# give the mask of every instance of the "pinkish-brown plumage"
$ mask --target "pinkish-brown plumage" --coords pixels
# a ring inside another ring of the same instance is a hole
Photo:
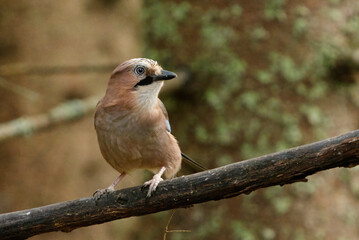
[[[101,152],[106,161],[115,169],[121,173],[122,177],[127,173],[137,169],[147,169],[157,174],[145,185],[150,185],[148,196],[155,190],[162,174],[167,178],[172,178],[179,170],[181,166],[181,152],[175,137],[169,132],[168,117],[166,110],[162,102],[158,98],[158,94],[163,84],[163,80],[167,80],[175,77],[175,74],[164,70],[154,61],[149,59],[137,58],[124,62],[115,69],[111,76],[105,96],[100,101],[97,106],[95,114],[95,127]],[[120,178],[118,178],[107,190],[113,190]],[[102,193],[105,191],[99,191],[97,193]]]

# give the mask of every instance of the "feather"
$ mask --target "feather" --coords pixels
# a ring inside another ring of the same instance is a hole
[[[206,170],[206,168],[205,168],[195,161],[182,152],[181,151],[182,158],[183,156],[182,167],[181,172],[185,174],[189,174],[199,172]],[[171,127],[170,125],[168,113],[163,103],[160,99],[158,99],[158,103],[160,108],[166,119],[167,130],[171,133]]]

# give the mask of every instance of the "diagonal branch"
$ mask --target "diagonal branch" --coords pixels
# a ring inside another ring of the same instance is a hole
[[[45,66],[43,65],[37,65],[22,63],[2,65],[0,67],[0,74],[6,76],[32,75],[36,75],[43,76],[63,74],[74,73],[82,73],[86,74],[93,73],[110,72],[119,64],[114,62],[112,63],[93,64],[75,65],[62,65],[54,64]]]
[[[15,137],[28,136],[46,129],[65,124],[71,121],[78,120],[90,113],[93,113],[97,102],[103,97],[94,95],[83,99],[74,99],[63,102],[49,110],[48,112],[33,116],[24,116],[4,123],[0,123],[0,142],[2,142]],[[162,93],[169,93],[179,88],[187,82],[189,78],[189,73],[183,70],[179,70],[177,80],[165,85]],[[26,92],[27,97],[33,97],[34,93],[30,96],[30,91]],[[24,89],[17,89],[17,91],[21,91],[24,96]],[[1,75],[0,77],[0,88],[1,86]],[[11,87],[15,87],[11,85]]]
[[[84,116],[93,111],[97,103],[100,98],[99,96],[93,96],[82,100],[78,99],[66,101],[49,110],[48,112],[41,114],[33,116],[27,116],[21,117],[5,123],[0,123],[0,142],[16,137],[21,136],[27,136],[39,131],[69,122],[74,120],[79,119]]]
[[[247,194],[257,189],[277,185],[282,185],[300,181],[306,181],[305,177],[320,171],[337,167],[352,167],[359,164],[359,129],[337,137],[248,160],[235,163],[211,170],[162,182],[153,196],[146,199],[146,191],[139,186],[115,191],[96,201],[92,198],[86,198],[15,212],[0,215],[0,239],[21,239],[46,232],[57,231],[67,232],[80,227],[103,223],[117,219],[143,215],[176,208],[190,207],[194,204],[227,198],[234,197],[243,193]]]

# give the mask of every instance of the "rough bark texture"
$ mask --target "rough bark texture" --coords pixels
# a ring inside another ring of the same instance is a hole
[[[103,223],[112,220],[148,214],[175,208],[189,207],[193,204],[233,197],[243,193],[249,193],[257,189],[277,185],[282,185],[300,181],[306,181],[305,177],[320,171],[337,167],[352,167],[359,164],[359,129],[333,138],[248,160],[199,173],[166,181],[160,183],[156,192],[151,198],[145,198],[147,191],[137,187],[124,189],[110,193],[97,201],[92,198],[87,198],[64,202],[27,210],[9,213],[0,215],[0,239],[22,239],[42,233],[54,231],[62,231],[67,232],[80,227]]]

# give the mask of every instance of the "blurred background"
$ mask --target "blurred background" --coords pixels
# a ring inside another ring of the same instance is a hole
[[[118,175],[103,159],[99,150],[93,124],[93,107],[105,92],[109,76],[116,65],[132,57],[147,57],[157,60],[165,69],[185,73],[179,82],[161,94],[170,116],[173,134],[177,137],[183,151],[208,168],[212,168],[341,134],[359,127],[359,3],[355,0],[288,1],[284,0],[242,1],[114,0],[12,1],[0,0],[0,213],[9,212],[90,196],[97,189],[107,187]],[[167,239],[175,240],[186,239],[296,239],[359,239],[359,173],[358,168],[325,171],[308,178],[309,182],[264,189],[231,199],[197,205],[191,208],[177,210],[168,229],[192,230],[190,233],[168,233]],[[147,216],[131,218],[75,230],[70,233],[49,233],[31,239],[161,239],[172,212],[163,212]],[[141,184],[146,177],[143,172],[135,172],[121,182],[119,188]]]

